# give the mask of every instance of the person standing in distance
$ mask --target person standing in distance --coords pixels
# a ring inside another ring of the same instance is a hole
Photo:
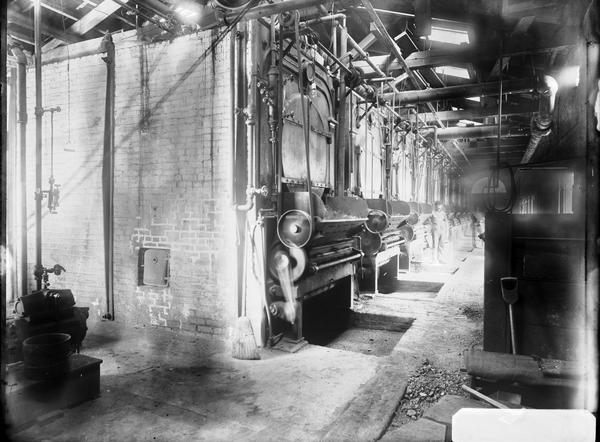
[[[434,202],[434,209],[429,219],[429,224],[431,225],[432,247],[432,253],[433,263],[436,264],[444,261],[442,259],[444,248],[444,242],[446,238],[448,228],[448,224],[446,214],[443,209],[443,204],[439,201]]]

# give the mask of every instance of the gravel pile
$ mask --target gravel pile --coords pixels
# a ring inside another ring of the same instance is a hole
[[[447,370],[434,366],[426,359],[418,370],[410,377],[406,391],[403,398],[400,403],[393,420],[390,426],[400,426],[417,419],[421,417],[425,410],[438,401],[442,396],[450,394],[468,397],[468,393],[461,389],[462,384],[470,385],[470,376],[464,372]]]
[[[468,319],[477,321],[482,319],[483,317],[483,307],[477,304],[473,304],[475,305],[465,305],[460,308],[460,312],[468,318]]]

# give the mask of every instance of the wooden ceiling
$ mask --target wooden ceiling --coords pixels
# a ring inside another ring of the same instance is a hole
[[[346,14],[349,35],[369,54],[369,64],[353,49],[353,63],[364,70],[366,78],[382,93],[409,91],[415,89],[443,88],[458,85],[472,85],[533,78],[549,71],[575,46],[586,1],[517,0],[417,0],[373,0],[369,1],[351,0],[317,2],[308,0],[284,0],[312,8],[303,10],[315,16],[332,10]],[[172,11],[179,0],[41,0],[43,15],[43,52],[58,46],[100,37],[106,33],[149,26],[170,37],[187,30]],[[521,136],[491,136],[483,138],[457,138],[445,142],[445,148],[459,167],[488,167],[495,162],[498,144],[503,161],[518,162],[528,142],[528,132],[532,115],[537,109],[538,95],[529,90],[502,95],[502,124]],[[459,96],[411,105],[411,112],[418,111],[424,124],[437,124],[441,127],[454,127],[461,119],[470,124],[498,124],[498,93],[485,94],[474,102],[466,92]],[[15,44],[33,52],[33,0],[10,0],[8,6],[8,26],[9,44]],[[456,45],[419,37],[417,26],[423,25],[464,31],[470,40],[468,44]],[[313,25],[324,46],[330,45],[331,22]],[[403,62],[394,54],[377,25],[378,19],[401,52]],[[441,66],[463,67],[470,78],[461,78],[438,71]],[[397,79],[395,91],[387,82],[373,81],[378,75],[371,65],[378,66],[378,72]],[[214,14],[214,9],[205,0],[196,2],[207,15]],[[199,19],[200,27],[214,26],[217,22],[204,16]],[[409,68],[415,81],[409,79],[404,64]],[[407,108],[400,108],[398,113],[409,116]],[[258,7],[268,8],[270,2],[262,1]],[[373,10],[378,17],[374,21]]]

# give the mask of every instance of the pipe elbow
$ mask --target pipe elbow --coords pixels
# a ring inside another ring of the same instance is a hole
[[[544,95],[551,96],[555,96],[558,90],[558,84],[556,80],[552,76],[548,75],[544,75],[542,78],[543,80],[539,88],[538,87],[538,91]]]
[[[21,49],[17,47],[12,47],[11,50],[13,56],[17,59],[17,63],[26,65],[27,63],[27,59],[25,55]]]

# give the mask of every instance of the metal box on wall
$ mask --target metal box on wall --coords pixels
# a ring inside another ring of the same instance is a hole
[[[163,287],[167,287],[169,283],[169,249],[155,248],[140,248],[138,262],[138,285],[143,285]]]

